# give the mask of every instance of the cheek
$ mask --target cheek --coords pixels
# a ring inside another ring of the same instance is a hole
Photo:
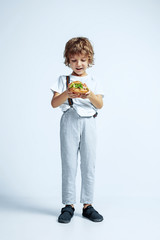
[[[70,62],[70,67],[74,67],[74,63]]]
[[[84,66],[86,69],[88,67],[88,63],[85,63]]]

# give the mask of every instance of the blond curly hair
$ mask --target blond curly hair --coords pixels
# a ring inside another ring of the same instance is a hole
[[[64,55],[65,60],[64,63],[67,66],[69,66],[70,60],[69,61],[70,56],[72,56],[76,54],[83,54],[88,57],[88,63],[89,63],[88,67],[92,67],[90,66],[94,65],[94,51],[92,45],[89,40],[88,38],[82,37],[75,37],[77,38],[73,38],[68,41],[65,46]]]

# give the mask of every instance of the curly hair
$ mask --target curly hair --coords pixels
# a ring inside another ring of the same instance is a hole
[[[94,65],[94,51],[92,46],[88,38],[82,37],[75,37],[77,38],[73,38],[68,41],[65,46],[64,55],[65,60],[64,63],[67,66],[69,66],[69,60],[70,56],[72,56],[76,54],[83,54],[88,57],[88,61],[89,63],[88,67],[92,67],[90,66]]]

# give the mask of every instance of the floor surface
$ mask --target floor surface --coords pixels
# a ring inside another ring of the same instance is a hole
[[[58,240],[67,239],[83,239],[128,240],[160,240],[160,200],[155,198],[133,197],[108,197],[104,200],[98,200],[94,206],[104,217],[104,221],[99,223],[95,223],[83,218],[81,214],[82,210],[82,206],[80,204],[76,204],[75,209],[75,214],[72,220],[69,224],[61,224],[57,222],[57,218],[60,212],[60,208],[64,205],[57,205],[57,200],[53,198],[40,200],[28,198],[12,198],[0,196],[0,239],[3,240],[49,240],[54,239]]]

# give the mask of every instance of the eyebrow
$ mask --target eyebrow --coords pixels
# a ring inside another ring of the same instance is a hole
[[[76,60],[76,58],[72,57],[69,59],[74,60],[72,59]],[[87,59],[87,57],[83,57],[80,59]]]

